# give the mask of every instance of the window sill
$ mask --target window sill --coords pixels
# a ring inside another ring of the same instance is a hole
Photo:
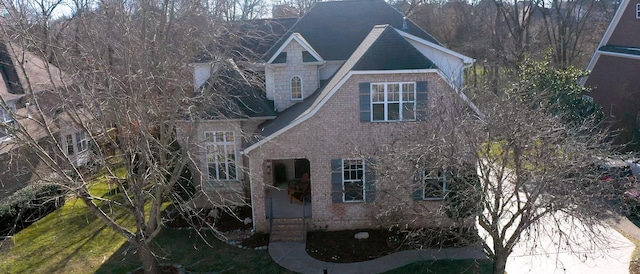
[[[445,199],[445,197],[441,197],[443,198],[423,198],[422,201],[444,201]]]

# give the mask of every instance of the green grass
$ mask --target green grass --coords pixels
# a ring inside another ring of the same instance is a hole
[[[109,228],[90,211],[81,200],[70,197],[62,207],[18,233],[11,240],[12,247],[5,251],[0,251],[0,273],[125,273],[134,269],[140,265],[134,250],[124,238]],[[206,233],[202,238],[193,231],[176,231],[166,229],[156,237],[156,254],[162,257],[161,262],[183,264],[189,271],[225,273],[287,273],[287,271],[275,263],[270,257],[267,251],[244,250],[221,242],[211,235]],[[130,228],[134,226],[133,218],[120,208],[106,208],[119,223]],[[92,194],[99,196],[115,195],[113,190],[102,177],[91,188]]]
[[[437,261],[426,261],[413,263],[405,266],[385,273],[390,274],[417,273],[430,273],[447,274],[470,273],[479,273],[484,274],[493,273],[492,262],[488,260],[439,260]]]

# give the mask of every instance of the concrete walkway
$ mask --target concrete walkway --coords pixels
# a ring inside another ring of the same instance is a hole
[[[487,259],[481,247],[450,248],[422,250],[407,250],[394,253],[383,257],[368,261],[353,263],[336,263],[324,262],[313,258],[308,255],[305,249],[305,243],[297,242],[274,242],[269,244],[269,252],[274,261],[280,265],[292,271],[303,273],[309,273],[313,274],[322,273],[342,273],[350,274],[361,273],[380,273],[398,268],[414,262],[429,260],[436,260],[451,259],[455,260],[464,259]]]

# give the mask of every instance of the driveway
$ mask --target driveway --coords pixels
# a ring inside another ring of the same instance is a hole
[[[634,244],[618,232],[612,226],[604,225],[594,228],[601,237],[593,238],[580,231],[585,227],[582,222],[561,216],[551,217],[544,219],[542,226],[531,235],[526,235],[515,248],[507,263],[506,273],[578,273],[582,274],[589,273],[628,273],[631,256],[635,248]],[[557,221],[564,235],[553,232],[550,228],[556,227]],[[573,244],[567,245],[567,238]]]

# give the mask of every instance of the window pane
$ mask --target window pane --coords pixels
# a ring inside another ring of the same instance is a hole
[[[344,185],[345,189],[344,198],[345,201],[362,201],[363,199],[363,185],[361,181],[357,181],[353,182],[345,182]]]
[[[212,163],[210,164],[208,164],[208,169],[209,177],[212,179],[218,179],[216,164]]]
[[[387,95],[388,101],[396,102],[400,100],[400,88],[399,84],[389,84],[387,87]]]
[[[74,153],[73,137],[70,133],[69,135],[66,135],[67,150],[67,154],[69,155],[73,155]]]
[[[215,135],[215,142],[224,142],[224,132],[216,132]]]
[[[427,179],[426,181],[425,179],[424,197],[425,199],[434,198],[443,198],[444,194],[444,182],[438,179]]]
[[[403,84],[402,93],[402,98],[404,102],[410,102],[414,101],[415,93],[415,84],[411,83],[407,83],[409,84]]]
[[[291,98],[294,99],[301,99],[302,97],[302,87],[301,78],[297,76],[293,76],[291,80]]]
[[[217,172],[218,176],[217,178],[221,180],[226,180],[228,179],[226,169],[227,164],[218,164],[218,167]]]
[[[384,105],[382,104],[374,104],[373,107],[372,112],[373,110],[373,121],[383,121],[385,120],[384,109]]]
[[[384,85],[378,84],[373,84],[371,90],[372,102],[384,102]]]
[[[399,117],[400,109],[399,111],[400,104],[398,103],[389,103],[388,106],[388,120],[392,121],[396,121],[399,120],[400,116]]]
[[[414,103],[404,103],[403,106],[402,119],[405,120],[415,120],[415,114],[414,107]]]
[[[230,180],[237,179],[236,173],[236,167],[234,163],[229,163],[228,168],[229,166],[229,176],[228,176]]]
[[[209,132],[206,132],[205,135],[205,142],[214,142],[214,137],[213,133]]]

